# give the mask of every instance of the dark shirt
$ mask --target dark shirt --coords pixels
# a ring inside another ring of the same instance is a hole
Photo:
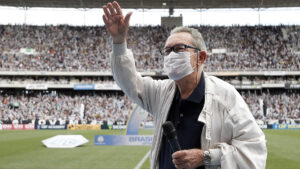
[[[198,121],[198,118],[203,108],[205,100],[205,82],[203,72],[199,83],[195,89],[189,97],[185,100],[181,98],[180,93],[177,87],[168,116],[167,120],[172,122],[176,129],[178,140],[182,150],[186,149],[201,148],[201,137],[202,129],[204,124]],[[172,161],[172,156],[173,152],[165,136],[163,136],[162,141],[159,158],[159,163],[160,169],[176,169]],[[199,169],[204,169],[204,166],[196,168]]]

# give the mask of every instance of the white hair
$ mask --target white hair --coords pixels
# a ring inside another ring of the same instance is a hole
[[[201,33],[196,29],[188,27],[180,26],[182,27],[176,27],[171,31],[170,35],[174,34],[175,33],[185,32],[190,33],[194,40],[193,44],[194,42],[195,47],[196,47],[202,50],[202,51],[206,51],[206,46]]]

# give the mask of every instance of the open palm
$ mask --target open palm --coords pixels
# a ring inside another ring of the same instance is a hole
[[[113,38],[113,42],[116,43],[122,43],[126,40],[126,36],[129,29],[129,23],[130,17],[132,14],[132,12],[128,13],[125,17],[123,16],[122,11],[119,5],[115,0],[113,3],[109,3],[105,6],[103,6],[104,13],[103,18],[103,20],[107,29]]]

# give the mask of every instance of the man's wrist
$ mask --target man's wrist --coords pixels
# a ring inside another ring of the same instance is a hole
[[[222,156],[221,149],[219,148],[216,148],[212,149],[208,149],[207,151],[211,152],[210,153],[211,160],[210,165],[220,165],[221,157]]]
[[[203,157],[203,165],[210,165],[211,163],[211,154],[208,150],[204,150]]]
[[[125,42],[126,40],[126,36],[116,36],[118,37],[113,37],[113,44],[121,44]]]

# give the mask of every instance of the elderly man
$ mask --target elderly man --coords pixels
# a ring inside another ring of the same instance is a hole
[[[238,92],[229,84],[215,77],[206,75],[202,70],[204,61],[206,60],[206,47],[201,35],[196,29],[181,27],[173,29],[162,51],[164,55],[164,67],[167,74],[170,79],[166,80],[154,80],[149,77],[142,77],[136,70],[132,52],[126,48],[126,38],[129,27],[129,21],[132,13],[129,13],[124,17],[121,9],[117,2],[112,2],[103,7],[104,12],[103,19],[107,29],[113,39],[113,51],[111,55],[111,65],[114,78],[123,91],[134,101],[153,115],[155,124],[155,130],[151,153],[151,169],[170,169],[175,168],[179,169],[210,168],[238,169],[260,169],[265,168],[267,154],[265,138],[263,133],[256,123],[248,107]],[[171,121],[175,125],[179,143],[184,150],[173,152],[162,132],[162,124],[166,121]]]

